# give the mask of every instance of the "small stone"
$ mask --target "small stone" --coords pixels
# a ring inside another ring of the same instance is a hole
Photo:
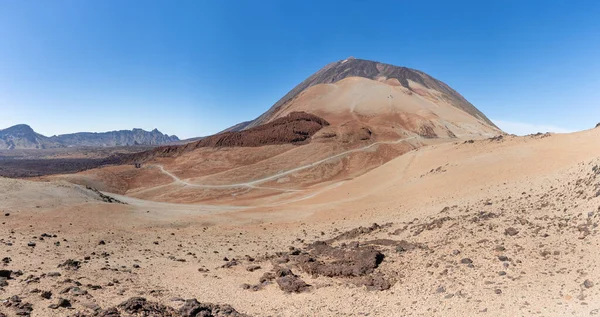
[[[495,294],[502,294],[502,290],[500,289],[495,289],[494,293],[495,291]]]
[[[60,298],[57,304],[53,304],[48,307],[52,309],[62,308],[66,308],[71,307],[71,304],[69,300],[62,298]]]
[[[36,245],[36,243],[34,242],[30,242],[26,245],[30,247],[35,247]]]
[[[474,262],[469,258],[463,258],[461,261],[462,264],[471,264]]]
[[[246,268],[246,270],[250,272],[253,272],[259,269],[261,269],[261,267],[257,265],[253,265]]]
[[[397,245],[395,249],[397,253],[402,253],[407,251],[405,247],[400,245],[398,247]],[[295,252],[298,254],[293,254],[291,255],[296,255],[300,254],[300,251],[299,250],[295,250]]]
[[[502,271],[498,272],[499,276],[505,276],[507,273],[505,271]]]
[[[52,297],[52,293],[49,291],[45,291],[41,292],[40,296],[45,299],[50,299]]]
[[[587,279],[586,279],[583,284],[584,287],[589,289],[590,288],[594,286],[594,284],[591,280]]]
[[[105,245],[106,244],[104,240],[100,240],[98,244],[99,245]]]
[[[518,234],[519,232],[518,230],[512,227],[508,227],[510,228],[505,229],[505,235],[514,236]]]
[[[498,259],[503,262],[507,261],[509,260],[507,256],[501,255],[497,257],[499,258]]]

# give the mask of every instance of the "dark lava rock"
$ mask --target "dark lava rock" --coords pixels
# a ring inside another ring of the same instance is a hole
[[[462,264],[471,264],[474,262],[469,258],[463,258],[461,261]]]
[[[252,147],[277,144],[302,144],[310,142],[312,136],[323,127],[330,125],[327,121],[314,115],[304,112],[292,112],[287,115],[268,122],[264,122],[259,125],[250,127],[240,131],[234,131],[226,132],[204,138],[194,143],[192,148],[209,147],[214,147],[218,148],[225,147]],[[173,151],[172,147],[169,152]]]
[[[177,309],[154,302],[148,301],[144,298],[140,297],[133,297],[115,307],[110,308],[94,313],[93,316],[106,317],[145,316],[143,317],[249,317],[247,315],[240,313],[228,305],[224,305],[199,302],[195,299],[186,300],[182,307]]]
[[[10,270],[0,270],[0,277],[10,279],[11,277],[12,271]]]
[[[298,293],[303,292],[309,290],[310,286],[297,276],[293,274],[287,275],[276,279],[276,282],[279,286],[282,291],[289,293]]]
[[[594,284],[591,280],[587,279],[586,279],[583,284],[584,287],[586,288],[590,288],[594,286]]]
[[[103,202],[112,203],[127,204],[115,198],[104,194],[95,188],[88,186],[86,186],[86,189],[90,190],[97,194]]]
[[[259,281],[261,285],[265,284],[273,280],[275,280],[278,285],[283,292],[294,293],[298,293],[306,291],[310,288],[310,285],[306,284],[300,277],[296,275],[288,268],[275,267],[273,272],[265,272]]]
[[[176,316],[175,311],[173,308],[154,302],[148,302],[145,298],[139,297],[133,297],[118,305],[117,307],[121,310],[129,314],[135,315],[148,316]]]
[[[298,265],[304,271],[315,276],[340,277],[353,277],[364,276],[372,273],[384,259],[384,255],[373,247],[367,246],[363,246],[333,247],[321,241],[317,241],[308,247],[309,251],[309,256],[298,256]]]
[[[273,280],[277,277],[275,273],[271,272],[265,272],[261,278],[259,280],[260,283],[263,284]]]
[[[57,303],[58,307],[65,308],[71,307],[71,304],[69,300],[68,299],[60,298]]]
[[[30,247],[35,247],[36,245],[36,243],[34,242],[30,242],[26,245]]]
[[[362,242],[354,241],[334,246],[330,245],[331,241],[352,237],[377,230],[383,227],[375,224],[367,228],[362,227],[354,229],[328,241],[317,241],[308,245],[301,252],[279,252],[270,260],[276,267],[273,271],[264,273],[260,280],[260,285],[276,280],[282,289],[291,292],[301,291],[307,288],[306,283],[300,280],[287,268],[278,268],[277,265],[285,263],[289,266],[298,268],[314,277],[322,276],[345,279],[349,282],[358,286],[365,286],[369,290],[387,290],[396,282],[375,271],[386,256],[379,250],[377,246],[396,247],[396,251],[401,253],[416,249],[428,249],[424,244],[410,243],[404,240],[400,241],[388,239],[380,239]]]
[[[67,270],[77,270],[80,268],[81,264],[81,262],[77,260],[69,259],[63,263],[58,265],[59,268],[63,268]]]
[[[507,256],[501,255],[497,257],[499,258],[498,259],[503,262],[507,261],[509,260]]]
[[[225,260],[226,259],[225,257],[224,261],[228,261],[223,265],[222,264],[221,268],[230,268],[234,266],[236,266],[240,263],[235,259],[233,259],[229,261]]]
[[[359,227],[345,232],[331,239],[332,241],[339,240],[345,240],[354,239],[362,235],[371,233],[372,232],[380,229],[384,227],[383,226],[379,226],[376,222],[369,227]]]
[[[31,303],[23,302],[20,298],[20,297],[15,295],[2,302],[4,302],[4,307],[9,307],[15,310],[15,315],[20,316],[30,316],[32,311],[33,311],[33,307]]]
[[[508,227],[510,228],[505,229],[505,235],[514,236],[518,234],[519,232],[520,231],[512,227]]]
[[[40,296],[45,299],[50,299],[52,296],[52,292],[50,291],[45,291],[41,292]]]
[[[241,317],[248,316],[238,312],[232,307],[228,305],[221,305],[206,303],[201,303],[194,299],[189,299],[185,301],[183,306],[178,310],[179,316],[184,317],[219,317],[224,316],[235,317]]]

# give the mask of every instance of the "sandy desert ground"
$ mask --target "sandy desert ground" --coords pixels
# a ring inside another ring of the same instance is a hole
[[[97,192],[64,181],[38,182],[0,178],[0,252],[4,277],[0,291],[0,312],[10,317],[20,313],[33,316],[118,316],[141,315],[143,311],[172,316],[183,316],[184,299],[195,298],[204,303],[227,304],[241,314],[256,316],[584,316],[600,314],[600,281],[598,224],[600,220],[600,128],[569,134],[545,134],[522,137],[509,136],[471,141],[463,139],[417,148],[363,174],[316,190],[299,200],[296,192],[249,207],[242,204],[182,204],[147,200],[105,192],[127,204],[104,202]],[[132,297],[145,297],[149,303],[119,305]],[[223,317],[232,311],[221,307],[220,313]]]

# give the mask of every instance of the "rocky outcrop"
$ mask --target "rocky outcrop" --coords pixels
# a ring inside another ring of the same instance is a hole
[[[40,149],[62,147],[61,144],[47,137],[37,133],[29,126],[24,124],[19,124],[0,131],[0,149]]]
[[[204,138],[198,142],[197,147],[221,147],[244,146],[246,147],[287,143],[298,144],[306,142],[313,135],[323,127],[329,125],[327,121],[314,115],[303,112],[293,112],[286,116],[275,120],[266,124],[238,132],[227,132]]]

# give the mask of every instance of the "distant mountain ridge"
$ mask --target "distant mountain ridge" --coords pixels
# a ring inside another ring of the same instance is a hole
[[[97,133],[91,132],[82,132],[70,134],[66,134],[50,137],[50,139],[66,145],[67,146],[117,146],[140,145],[159,145],[179,141],[178,137],[174,135],[170,136],[162,133],[158,130],[146,131],[142,129],[135,128],[131,130],[122,130]]]
[[[83,132],[68,134],[57,135],[49,137],[37,133],[29,126],[25,124],[19,124],[0,131],[0,149],[39,149],[69,147],[104,147],[121,146],[144,145],[161,145],[179,141],[178,136],[164,134],[156,129],[150,131],[146,131],[142,129],[122,130],[96,133],[94,132]]]

